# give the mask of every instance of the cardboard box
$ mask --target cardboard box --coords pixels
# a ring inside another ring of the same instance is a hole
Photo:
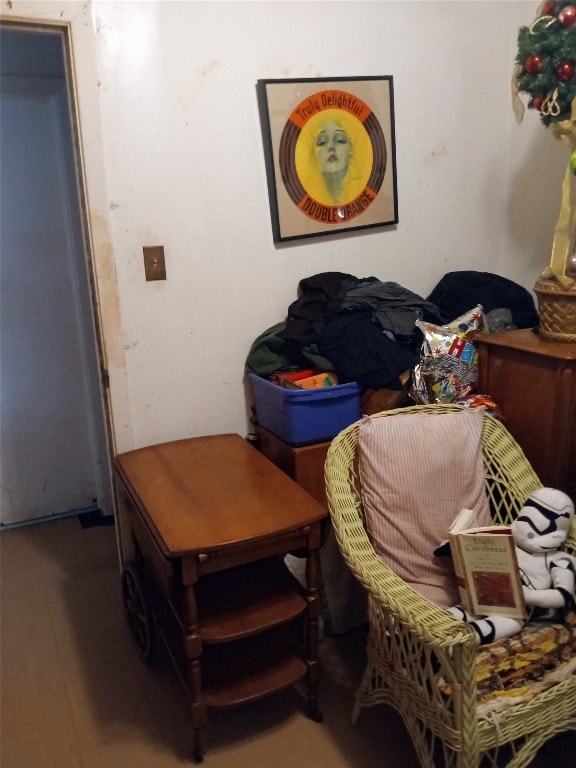
[[[308,378],[314,374],[313,369],[301,369],[303,370],[291,371],[279,371],[272,374],[268,377],[270,381],[280,386],[291,389],[298,388],[300,380]]]
[[[338,385],[339,381],[337,375],[332,373],[323,372],[298,380],[296,383],[297,386],[304,389],[319,388]]]

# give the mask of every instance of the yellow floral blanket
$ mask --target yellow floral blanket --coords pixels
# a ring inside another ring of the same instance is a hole
[[[576,612],[571,612],[564,623],[544,622],[533,622],[528,624],[516,635],[479,648],[476,659],[479,716],[502,710],[509,706],[529,700],[536,694],[576,673]],[[446,695],[450,695],[452,691],[450,684],[441,676],[438,681],[439,690]]]

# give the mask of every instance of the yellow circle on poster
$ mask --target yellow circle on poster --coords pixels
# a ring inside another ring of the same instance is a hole
[[[325,206],[340,206],[352,202],[364,191],[371,174],[373,165],[373,151],[371,138],[362,122],[349,112],[339,109],[326,109],[311,117],[302,128],[296,143],[294,161],[297,174],[300,182],[310,197]]]

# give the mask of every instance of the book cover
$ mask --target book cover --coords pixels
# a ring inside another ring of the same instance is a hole
[[[475,512],[469,509],[463,509],[456,518],[448,534],[461,602],[468,612],[475,615],[498,615],[525,619],[527,615],[518,565],[515,546],[510,527],[501,525],[474,528]]]

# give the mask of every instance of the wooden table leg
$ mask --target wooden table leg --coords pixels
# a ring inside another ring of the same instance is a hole
[[[323,716],[319,706],[319,689],[320,663],[318,657],[318,648],[319,636],[318,621],[321,610],[320,598],[318,589],[320,568],[319,555],[319,549],[321,542],[321,529],[319,524],[311,527],[309,538],[309,551],[306,566],[306,580],[307,588],[306,597],[308,605],[307,610],[307,656],[308,672],[307,676],[308,690],[308,708],[310,718],[317,722],[322,722]]]
[[[191,703],[191,713],[194,732],[194,741],[193,758],[195,763],[202,763],[206,749],[207,706],[202,694],[202,678],[201,665],[202,643],[198,628],[198,614],[194,588],[194,584],[186,584],[184,588],[183,601],[183,610],[188,689]]]

